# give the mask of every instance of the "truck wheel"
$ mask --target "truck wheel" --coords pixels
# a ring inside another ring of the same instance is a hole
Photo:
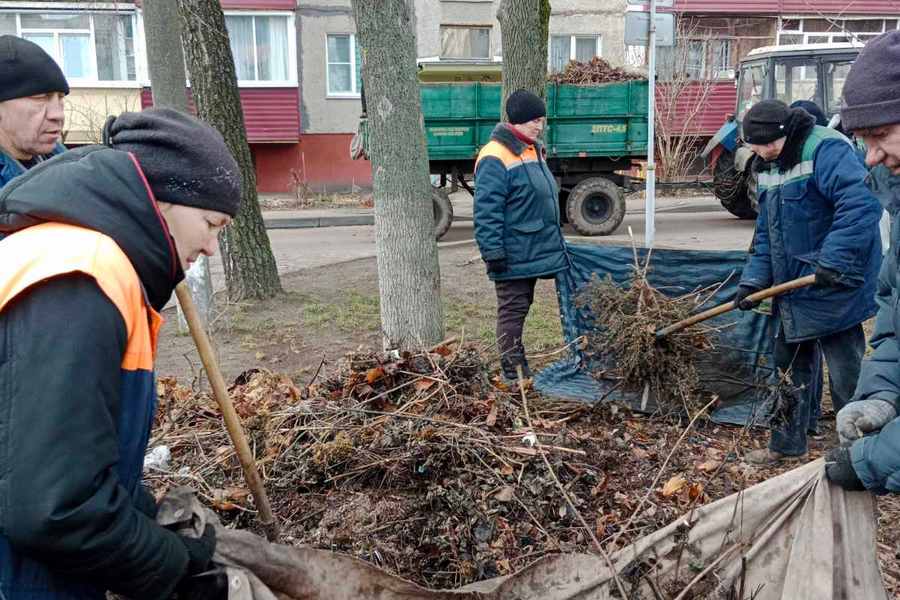
[[[453,221],[453,208],[447,192],[440,188],[433,188],[432,195],[432,199],[435,223],[435,236],[438,241],[447,233]]]
[[[623,221],[626,209],[624,195],[621,189],[608,179],[601,177],[593,177],[582,181],[572,189],[566,204],[566,213],[569,221],[579,234],[588,236],[603,235],[611,235]]]
[[[741,219],[756,219],[757,214],[752,197],[747,174],[737,171],[735,167],[735,156],[733,152],[724,149],[716,163],[713,176],[714,193],[726,210]]]

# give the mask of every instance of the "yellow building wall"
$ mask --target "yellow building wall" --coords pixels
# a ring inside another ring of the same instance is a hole
[[[65,125],[63,129],[63,144],[83,144],[100,143],[102,128],[108,116],[128,111],[141,111],[141,90],[136,88],[121,89],[115,88],[73,88],[65,101]]]

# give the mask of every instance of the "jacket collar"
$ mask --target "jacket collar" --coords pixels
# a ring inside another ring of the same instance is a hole
[[[494,129],[491,135],[491,140],[496,141],[504,146],[518,156],[524,152],[529,145],[518,138],[511,130],[508,124],[504,123],[499,123]],[[540,146],[539,142],[535,142],[534,146],[540,156]]]

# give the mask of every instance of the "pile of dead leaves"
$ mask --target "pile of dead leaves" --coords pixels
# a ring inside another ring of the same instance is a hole
[[[697,366],[699,354],[713,349],[706,328],[698,326],[658,339],[655,331],[689,317],[705,299],[700,292],[672,298],[657,290],[648,281],[649,257],[644,265],[634,264],[631,280],[624,286],[617,286],[609,277],[602,279],[595,275],[580,291],[576,298],[576,306],[585,311],[590,328],[583,348],[592,363],[593,376],[603,379],[618,379],[623,389],[652,395],[661,411],[665,413],[681,412],[694,416],[706,402],[701,391]]]
[[[562,72],[551,74],[548,78],[551,82],[560,84],[589,85],[647,79],[643,76],[611,65],[605,60],[599,57],[595,57],[589,62],[570,61]]]
[[[750,472],[740,460],[739,440],[747,431],[717,426],[700,419],[679,445],[685,427],[676,420],[644,417],[610,406],[594,409],[582,405],[529,398],[527,416],[522,398],[497,387],[489,378],[489,358],[483,348],[464,346],[400,356],[361,352],[347,357],[336,370],[301,388],[284,375],[257,369],[241,375],[230,390],[287,541],[347,553],[431,588],[448,588],[517,571],[547,553],[595,552],[591,533],[609,553],[669,523],[694,506],[729,495],[772,474],[765,471]],[[159,495],[175,485],[191,485],[229,524],[256,529],[255,508],[214,402],[204,393],[194,393],[162,378],[157,428],[152,447],[168,446],[172,461],[147,473],[147,478]],[[559,491],[560,484],[573,499],[574,510]],[[539,453],[546,453],[553,475]]]

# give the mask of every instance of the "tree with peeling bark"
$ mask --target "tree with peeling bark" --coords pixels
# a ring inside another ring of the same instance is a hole
[[[220,132],[242,171],[242,201],[240,211],[232,223],[219,237],[229,299],[236,300],[268,298],[280,293],[282,289],[274,257],[262,217],[257,194],[255,172],[247,139],[235,68],[222,8],[218,0],[178,0],[181,19],[183,45],[186,53],[192,92],[198,116]]]
[[[184,62],[177,0],[145,0],[143,7],[143,14],[147,51],[148,65],[154,106],[171,108],[186,113],[190,112],[185,87],[187,79]],[[209,268],[209,262],[207,256],[201,256],[186,272],[186,281],[202,322],[207,325],[213,308],[212,284]],[[184,333],[188,332],[188,326],[180,305],[178,309],[179,332]]]
[[[389,349],[409,349],[436,344],[443,336],[443,319],[440,290],[440,276],[425,136],[416,66],[415,14],[412,0],[351,0],[362,57],[362,73],[368,108],[369,153],[373,171],[376,245],[382,330],[385,347]]]
[[[505,103],[510,94],[519,89],[526,89],[544,99],[548,65],[548,52],[549,22],[551,10],[550,0],[502,0],[496,16],[501,26],[503,49],[502,79],[503,83],[501,114],[506,121]]]

